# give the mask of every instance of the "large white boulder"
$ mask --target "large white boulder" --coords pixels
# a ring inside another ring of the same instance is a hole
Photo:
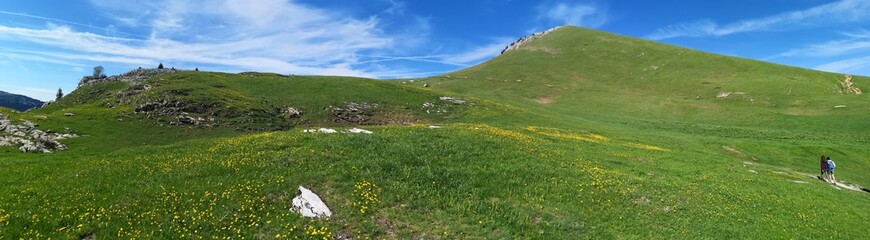
[[[300,214],[305,217],[319,218],[322,217],[328,217],[332,215],[331,211],[329,209],[319,196],[314,193],[310,190],[301,186],[299,186],[298,190],[299,194],[292,200],[292,205],[291,210]]]

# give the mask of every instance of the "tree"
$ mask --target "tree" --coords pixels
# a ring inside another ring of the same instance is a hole
[[[197,68],[196,67],[194,71],[197,71],[198,73],[199,69]]]
[[[162,63],[160,63],[157,68],[158,69],[163,69],[164,67]]]
[[[59,88],[56,95],[56,101],[58,101],[64,96],[63,92],[61,88]]]
[[[103,74],[104,68],[101,66],[97,66],[93,68],[93,77],[96,78],[104,78],[105,76],[104,72]]]

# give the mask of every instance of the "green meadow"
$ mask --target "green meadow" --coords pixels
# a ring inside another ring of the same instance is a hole
[[[44,129],[80,134],[79,138],[61,140],[69,149],[48,154],[20,153],[17,148],[0,147],[0,239],[340,239],[865,239],[870,215],[870,193],[845,189],[817,180],[820,154],[836,160],[838,181],[870,187],[870,103],[866,95],[849,93],[840,85],[845,76],[700,52],[581,28],[565,27],[477,66],[449,74],[419,79],[390,80],[249,73],[182,72],[148,78],[149,90],[127,97],[118,94],[136,87],[126,83],[104,83],[80,88],[49,107],[23,113],[0,109],[13,120],[28,119]],[[212,126],[170,124],[171,118],[134,111],[139,105],[164,99],[179,100],[197,107],[194,115],[217,118]],[[331,218],[309,220],[289,210],[299,185],[314,190],[334,212]],[[372,106],[364,123],[335,121],[332,108],[360,102]],[[342,130],[359,127],[374,133],[310,133],[302,130],[324,127]],[[287,106],[303,110],[299,118],[278,117]],[[854,76],[855,86],[869,88],[870,78]],[[461,105],[438,99],[446,95],[469,101]]]

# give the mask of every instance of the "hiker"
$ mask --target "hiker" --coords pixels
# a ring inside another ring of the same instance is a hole
[[[834,174],[834,170],[836,165],[833,160],[830,159],[830,157],[826,157],[828,170],[828,173],[830,180],[836,182],[836,179]]]
[[[826,156],[822,155],[820,161],[820,178],[823,180],[827,180],[828,178],[827,174],[828,168]]]

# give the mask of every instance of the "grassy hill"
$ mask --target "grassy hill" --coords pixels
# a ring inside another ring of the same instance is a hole
[[[83,137],[63,141],[70,149],[50,154],[23,154],[12,148],[0,148],[0,238],[282,238],[417,238],[432,239],[485,238],[560,239],[595,238],[659,239],[664,238],[863,238],[863,228],[870,219],[870,194],[832,186],[814,179],[820,154],[830,155],[838,163],[838,180],[870,187],[867,115],[867,95],[848,94],[838,85],[844,76],[704,53],[575,27],[564,27],[480,65],[454,73],[403,83],[354,78],[294,76],[252,73],[181,72],[157,76],[140,83],[111,82],[82,87],[52,106],[26,113],[5,112],[13,119],[29,119],[50,130],[69,129]],[[336,213],[329,219],[307,220],[288,210],[299,185],[314,189]],[[301,130],[314,127],[366,128],[374,134],[308,133]],[[181,124],[180,115],[205,119],[199,124]],[[456,104],[439,99],[444,96],[459,97],[472,103]],[[282,109],[295,108],[303,113],[292,118]],[[853,80],[861,88],[869,79],[856,76]]]
[[[43,102],[26,96],[9,93],[0,90],[0,107],[5,107],[13,109],[20,111],[26,111],[26,110],[39,107],[43,105]]]

